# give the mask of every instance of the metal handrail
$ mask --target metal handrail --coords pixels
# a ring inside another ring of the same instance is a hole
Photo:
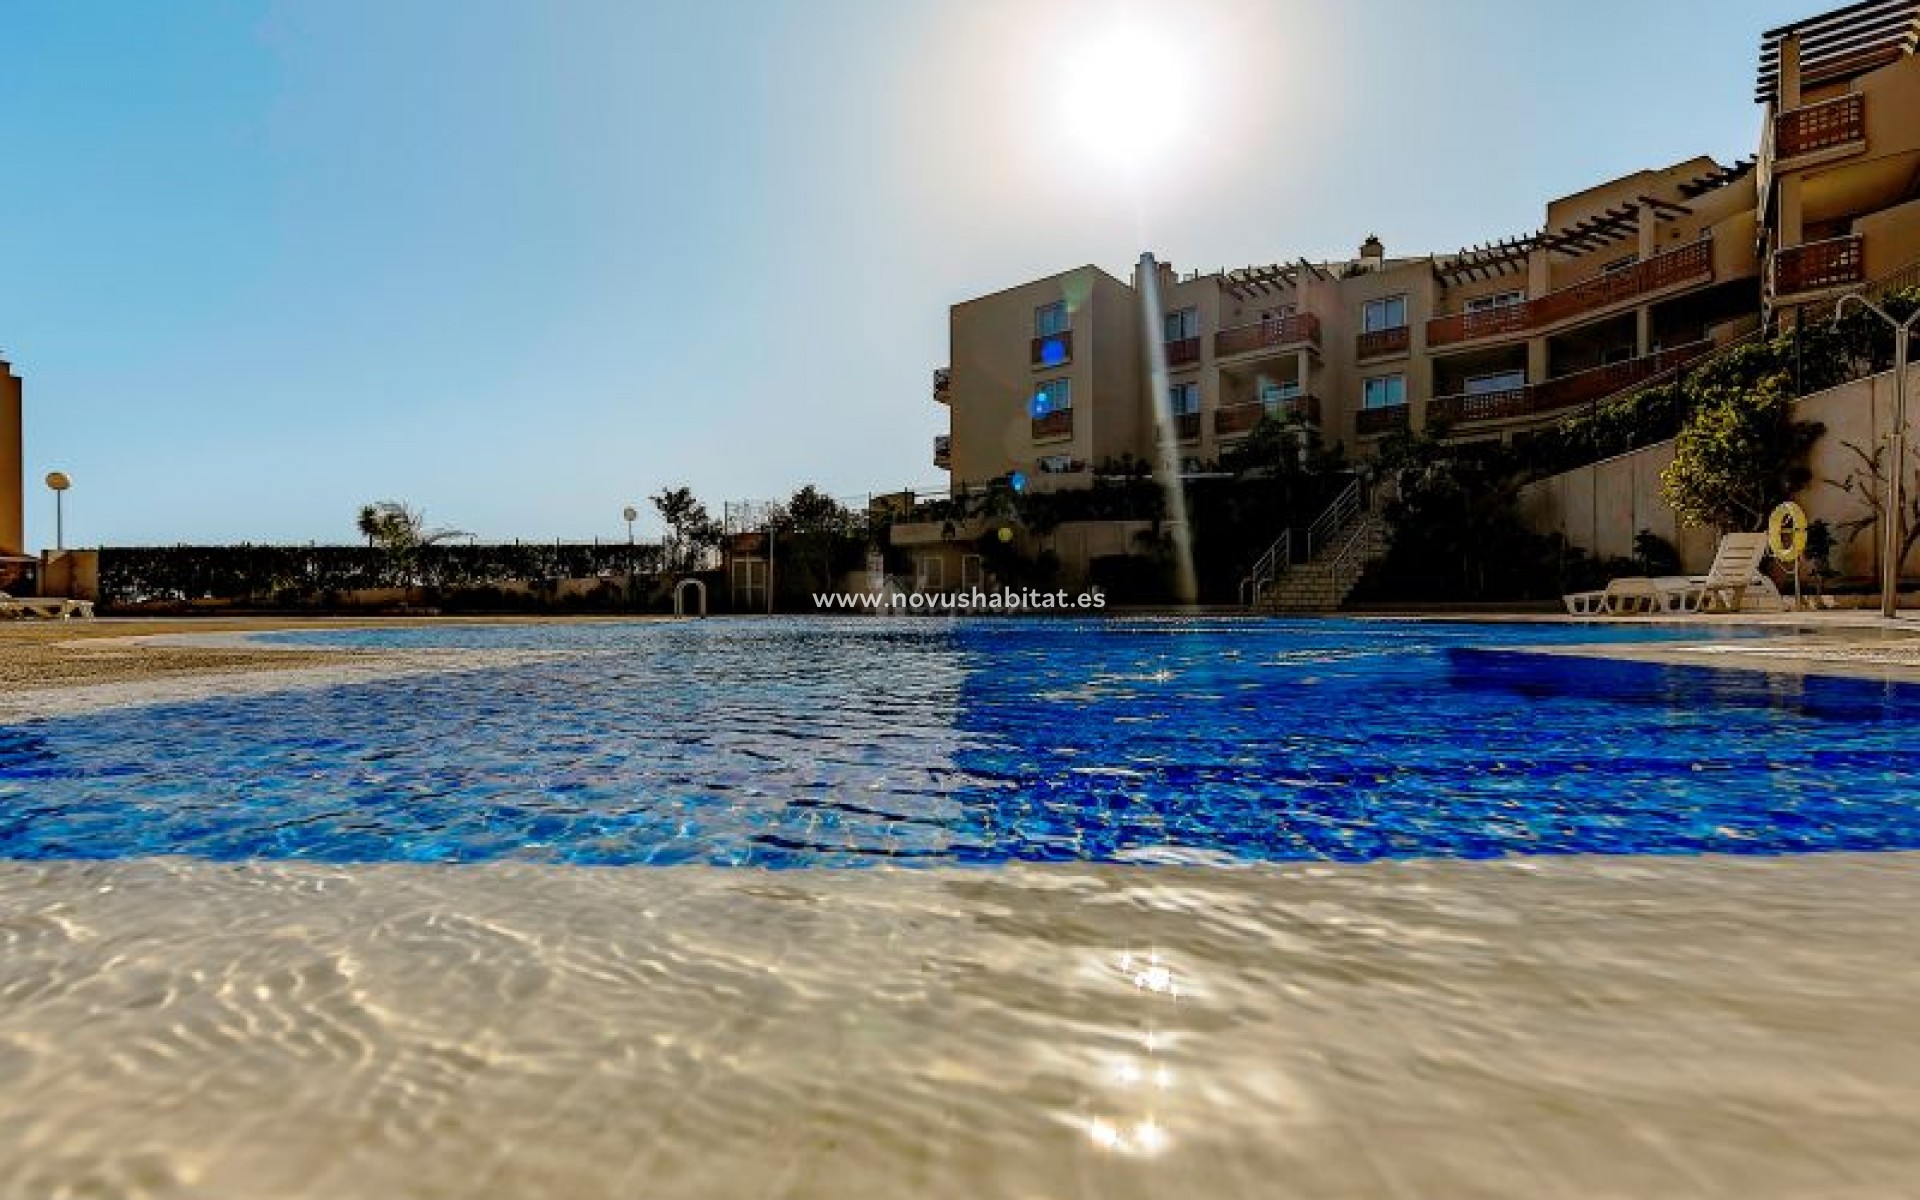
[[[1264,588],[1274,582],[1283,564],[1290,562],[1291,529],[1284,529],[1269,548],[1254,564],[1249,573],[1240,583],[1240,597],[1242,606],[1250,608],[1257,604]]]
[[[1353,530],[1340,549],[1328,563],[1326,569],[1328,578],[1338,586],[1346,569],[1357,559],[1364,557],[1357,552],[1366,544],[1373,520],[1369,518],[1355,522]],[[1358,570],[1365,569],[1363,564]]]
[[[1339,495],[1307,530],[1305,552],[1308,559],[1313,557],[1316,544],[1322,543],[1344,526],[1361,507],[1361,481],[1356,477]]]

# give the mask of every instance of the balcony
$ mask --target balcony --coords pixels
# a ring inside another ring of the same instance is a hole
[[[935,435],[933,442],[933,464],[936,468],[944,470],[951,468],[951,435]]]
[[[950,367],[935,368],[932,374],[932,392],[933,398],[937,403],[951,404],[952,375]]]
[[[1073,353],[1073,335],[1071,329],[1057,333],[1034,337],[1031,342],[1030,363],[1037,367],[1054,367],[1064,365],[1071,361]]]
[[[1033,440],[1064,438],[1069,437],[1073,434],[1073,410],[1069,408],[1052,411],[1042,416],[1033,417],[1031,423]]]
[[[1320,343],[1320,328],[1318,318],[1308,313],[1268,319],[1251,324],[1221,330],[1215,336],[1215,353],[1218,358],[1260,350],[1278,350],[1310,345],[1317,348]]]
[[[1440,346],[1506,334],[1529,333],[1578,316],[1594,313],[1684,284],[1711,281],[1713,274],[1711,242],[1702,239],[1619,270],[1608,272],[1519,304],[1434,318],[1427,323],[1428,346]]]
[[[1703,340],[1666,349],[1657,353],[1564,375],[1539,383],[1490,392],[1437,397],[1428,403],[1428,419],[1455,424],[1508,419],[1537,415],[1597,401],[1674,372],[1713,349],[1713,342]]]
[[[1780,113],[1774,118],[1773,151],[1776,160],[1784,160],[1837,148],[1864,147],[1865,139],[1864,95],[1854,93]]]
[[[1471,394],[1458,394],[1429,400],[1427,411],[1429,421],[1453,424],[1504,419],[1528,415],[1533,412],[1530,386],[1523,385],[1515,388]]]
[[[1176,436],[1180,441],[1191,441],[1197,439],[1201,432],[1201,415],[1197,412],[1175,414],[1174,420]]]
[[[1400,404],[1361,409],[1356,414],[1356,433],[1362,436],[1382,434],[1405,429],[1409,422],[1409,405]]]
[[[1224,406],[1216,410],[1214,425],[1216,435],[1224,437],[1247,433],[1269,415],[1280,421],[1300,420],[1310,423],[1319,423],[1320,407],[1317,397],[1304,394],[1270,402],[1255,401]]]
[[[1849,286],[1862,282],[1865,278],[1863,241],[1860,235],[1853,234],[1781,249],[1774,254],[1772,263],[1773,291],[1776,298]]]
[[[1170,367],[1178,367],[1197,363],[1201,357],[1201,340],[1198,336],[1165,342],[1166,361]]]
[[[1356,335],[1356,356],[1361,359],[1408,352],[1410,345],[1410,329],[1406,325],[1360,333]]]

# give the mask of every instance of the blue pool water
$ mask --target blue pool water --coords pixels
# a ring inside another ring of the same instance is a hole
[[[284,643],[552,651],[544,661],[330,688],[146,707],[0,726],[0,857],[36,859],[181,854],[215,858],[460,862],[506,859],[594,864],[701,863],[776,867],[1025,860],[1240,861],[1566,853],[1775,853],[1920,847],[1920,688],[1504,654],[1497,646],[1664,636],[1646,630],[1381,622],[1106,621],[1102,623],[845,619],[422,629],[277,635]]]

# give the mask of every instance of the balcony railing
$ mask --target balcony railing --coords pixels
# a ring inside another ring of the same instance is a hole
[[[1030,360],[1033,365],[1047,367],[1063,365],[1071,361],[1073,353],[1073,337],[1071,329],[1054,334],[1039,336],[1032,339]]]
[[[1182,339],[1172,340],[1165,343],[1166,358],[1169,366],[1179,366],[1188,365],[1199,361],[1201,356],[1201,339],[1196,336]]]
[[[1359,333],[1356,337],[1356,357],[1364,358],[1404,352],[1410,348],[1410,329],[1404,325]]]
[[[1437,397],[1428,403],[1428,418],[1452,423],[1467,423],[1529,416],[1596,401],[1673,372],[1710,351],[1714,344],[1704,340],[1662,350],[1656,353],[1564,375],[1539,383],[1490,392]]]
[[[1471,394],[1459,394],[1435,398],[1429,401],[1427,411],[1429,420],[1451,423],[1461,423],[1501,419],[1527,415],[1532,411],[1529,386],[1522,386],[1512,388]]]
[[[1320,405],[1316,396],[1302,395],[1268,402],[1254,401],[1224,406],[1216,410],[1214,425],[1216,435],[1229,436],[1245,433],[1259,424],[1262,419],[1270,415],[1276,419],[1284,421],[1297,419],[1316,424],[1320,418]]]
[[[1854,285],[1865,278],[1863,242],[1860,235],[1852,234],[1778,250],[1773,257],[1773,289],[1777,297]]]
[[[940,469],[949,469],[951,464],[951,435],[936,435],[933,440],[933,465]]]
[[[935,401],[945,404],[951,402],[951,390],[952,382],[951,369],[946,367],[934,369],[932,381],[932,394]]]
[[[1282,317],[1265,319],[1255,323],[1221,330],[1215,336],[1215,355],[1221,357],[1263,349],[1273,349],[1305,345],[1319,346],[1320,328],[1318,318],[1309,312]]]
[[[1656,353],[1567,374],[1534,385],[1529,389],[1533,411],[1545,411],[1585,403],[1605,397],[1668,373],[1703,355],[1713,348],[1712,341],[1702,340],[1662,350]]]
[[[1174,418],[1176,435],[1178,439],[1184,441],[1197,439],[1201,432],[1201,415],[1197,412],[1175,414]]]
[[[1774,157],[1778,160],[1863,142],[1865,138],[1864,95],[1853,93],[1777,114],[1774,121]]]
[[[1384,433],[1406,428],[1409,422],[1409,405],[1403,403],[1392,405],[1360,409],[1356,414],[1356,431],[1360,436]]]
[[[1071,436],[1073,432],[1073,410],[1069,408],[1055,410],[1044,415],[1032,418],[1032,438],[1041,439]]]
[[[1434,318],[1427,323],[1427,340],[1431,347],[1503,334],[1526,332],[1685,283],[1711,280],[1713,271],[1711,242],[1699,240],[1619,270],[1611,271],[1527,301],[1501,307]]]

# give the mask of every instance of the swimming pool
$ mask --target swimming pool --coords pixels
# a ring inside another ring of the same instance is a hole
[[[1780,853],[1920,847],[1920,751],[1909,746],[1920,690],[1900,686],[1499,653],[1499,647],[1707,634],[1684,631],[1379,621],[797,619],[553,626],[479,626],[273,635],[277,643],[547,651],[540,661],[341,686],[129,708],[0,727],[0,858],[95,859],[171,854],[215,859],[720,865],[776,868],[1062,860],[1190,863],[1607,853]]]

